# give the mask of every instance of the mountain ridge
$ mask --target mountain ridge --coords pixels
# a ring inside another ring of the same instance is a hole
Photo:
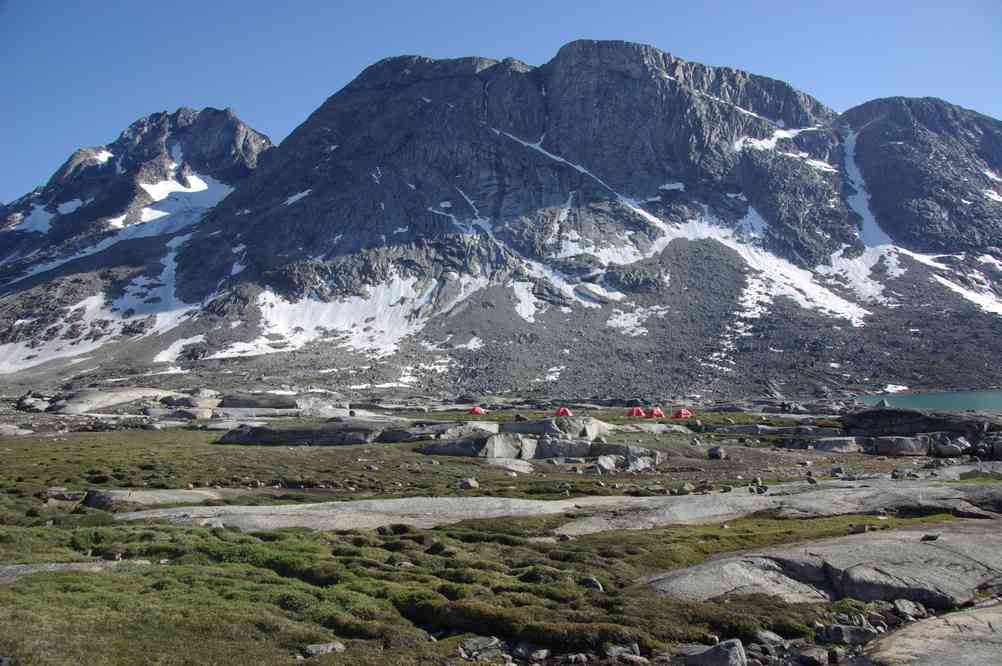
[[[987,360],[999,345],[990,340],[951,370],[927,360],[936,345],[966,349],[998,327],[1002,257],[1002,196],[993,177],[1002,167],[1002,122],[936,100],[877,99],[837,115],[816,99],[776,79],[683,61],[650,46],[582,40],[563,46],[551,61],[535,68],[514,59],[393,57],[376,62],[322,104],[276,148],[229,113],[223,134],[209,132],[215,109],[176,160],[166,146],[185,143],[168,137],[138,172],[122,233],[136,234],[83,257],[92,236],[75,237],[74,258],[51,269],[22,255],[47,245],[37,232],[12,233],[13,204],[0,210],[8,230],[0,239],[0,354],[8,370],[28,368],[30,349],[55,349],[45,331],[19,332],[39,304],[25,293],[69,276],[89,276],[91,292],[136,292],[135,280],[170,277],[170,297],[185,306],[182,320],[144,305],[156,321],[130,338],[134,316],[112,326],[107,337],[126,357],[109,365],[145,366],[181,339],[179,375],[273,366],[278,353],[293,377],[390,390],[531,390],[556,385],[587,392],[619,383],[626,393],[638,363],[654,365],[635,376],[636,391],[741,391],[772,374],[789,380],[794,391],[833,390],[886,383],[951,384],[964,377],[986,385],[999,377]],[[907,323],[924,314],[924,300],[966,323],[964,334],[936,321],[928,333]],[[208,185],[209,172],[232,180],[222,197],[196,207],[190,176]],[[903,357],[875,362],[871,347],[896,329]],[[177,200],[165,210],[147,190],[160,182]],[[116,261],[145,266],[109,280]],[[600,357],[610,346],[620,352],[620,370]],[[112,257],[131,242],[142,246],[135,258]],[[368,381],[348,379],[369,360]]]

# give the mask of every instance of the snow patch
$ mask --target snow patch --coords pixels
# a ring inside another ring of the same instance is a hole
[[[985,197],[994,202],[1002,203],[1002,196],[994,190],[986,189],[983,193]]]
[[[285,200],[284,205],[288,206],[293,204],[307,196],[311,195],[312,189],[308,189],[301,192],[294,194],[290,196]]]
[[[310,297],[294,302],[265,289],[258,297],[257,304],[261,312],[262,336],[250,342],[239,342],[208,358],[225,358],[256,355],[296,350],[315,340],[326,339],[356,351],[368,351],[381,356],[394,353],[402,339],[420,331],[431,317],[446,310],[488,285],[488,280],[482,277],[466,276],[459,277],[459,289],[447,284],[448,280],[439,280],[418,291],[418,278],[395,276],[386,283],[370,286],[368,296],[354,296],[329,302]]]
[[[983,311],[994,314],[1002,315],[1002,298],[990,291],[979,292],[959,285],[947,279],[940,275],[933,275],[931,279],[978,306]]]
[[[632,311],[627,311],[616,308],[606,323],[608,327],[620,330],[622,334],[632,337],[638,337],[648,334],[648,329],[643,325],[650,317],[664,317],[670,309],[668,306],[653,306],[649,307],[638,307]]]
[[[157,354],[152,361],[155,363],[175,363],[184,347],[193,344],[201,343],[205,341],[205,335],[197,335],[191,337],[178,340],[172,343],[165,349]]]
[[[67,215],[75,211],[85,204],[84,202],[78,198],[62,203],[57,206],[58,213],[61,215]]]

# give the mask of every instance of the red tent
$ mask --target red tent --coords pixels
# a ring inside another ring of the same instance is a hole
[[[572,411],[566,406],[562,406],[556,410],[555,415],[557,417],[573,417],[574,415]]]
[[[648,417],[651,418],[664,418],[665,414],[663,410],[659,407],[655,407],[649,412]]]
[[[468,411],[468,414],[475,415],[485,415],[488,413],[485,409],[478,405],[476,405]]]
[[[692,412],[684,408],[676,410],[673,414],[673,418],[678,419],[686,418],[690,418],[693,416]]]
[[[644,411],[641,407],[633,407],[628,409],[625,415],[628,417],[645,417],[646,415]]]

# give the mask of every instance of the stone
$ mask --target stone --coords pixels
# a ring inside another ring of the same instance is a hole
[[[465,478],[456,483],[459,489],[476,489],[480,487],[479,482],[474,478]]]
[[[707,453],[708,459],[715,460],[722,460],[726,459],[728,455],[726,451],[723,447],[716,446],[710,448]]]
[[[747,666],[747,657],[742,642],[738,639],[730,639],[711,646],[684,646],[675,654],[675,658],[679,664],[686,666]]]
[[[880,636],[877,631],[871,627],[863,626],[856,626],[840,624],[827,625],[819,634],[819,638],[827,642],[843,645],[863,645]]]
[[[873,438],[873,452],[879,455],[892,456],[923,456],[928,455],[929,449],[929,443],[927,438],[923,436],[908,437],[896,436],[885,436]]]
[[[343,643],[335,641],[335,642],[307,645],[304,649],[304,655],[308,657],[315,657],[327,654],[344,652],[347,649]]]
[[[596,578],[592,576],[586,576],[578,581],[580,586],[596,590],[600,592],[604,592],[604,587],[600,581]]]
[[[893,605],[896,612],[905,617],[914,619],[927,617],[927,613],[922,604],[906,599],[897,599],[893,601]]]

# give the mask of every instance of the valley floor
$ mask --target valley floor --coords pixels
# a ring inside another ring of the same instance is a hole
[[[745,437],[617,431],[607,439],[660,452],[662,460],[653,470],[593,474],[582,465],[536,462],[532,473],[517,473],[481,458],[420,454],[425,442],[324,446],[222,444],[219,431],[178,429],[48,433],[0,438],[0,625],[0,661],[6,664],[290,664],[409,664],[538,663],[829,663],[829,653],[862,660],[862,640],[833,640],[831,626],[866,635],[878,657],[892,652],[878,635],[926,615],[995,597],[1002,560],[950,569],[946,600],[930,592],[942,582],[912,575],[925,556],[914,548],[939,548],[940,558],[974,557],[953,543],[954,533],[1002,554],[996,511],[1002,509],[1002,478],[991,464],[930,468],[926,457],[901,458],[780,448],[776,436]],[[797,551],[777,546],[831,539],[876,540],[911,563],[907,583],[873,580],[854,590],[816,587],[812,597],[780,596],[779,581],[707,596],[664,591],[666,584],[730,553],[747,558]],[[274,513],[278,504],[287,515],[313,514],[329,506],[361,520],[256,528],[232,517]],[[741,661],[686,661],[685,653],[722,641],[718,653],[732,648],[727,639],[741,640]],[[762,417],[710,412],[695,415],[709,423],[762,423]],[[618,410],[590,414],[614,424],[629,423]],[[726,459],[708,459],[707,447],[726,442]],[[765,421],[779,427],[797,424],[778,415]],[[467,416],[447,411],[434,419],[463,421]],[[513,412],[498,412],[485,418],[510,422]]]

